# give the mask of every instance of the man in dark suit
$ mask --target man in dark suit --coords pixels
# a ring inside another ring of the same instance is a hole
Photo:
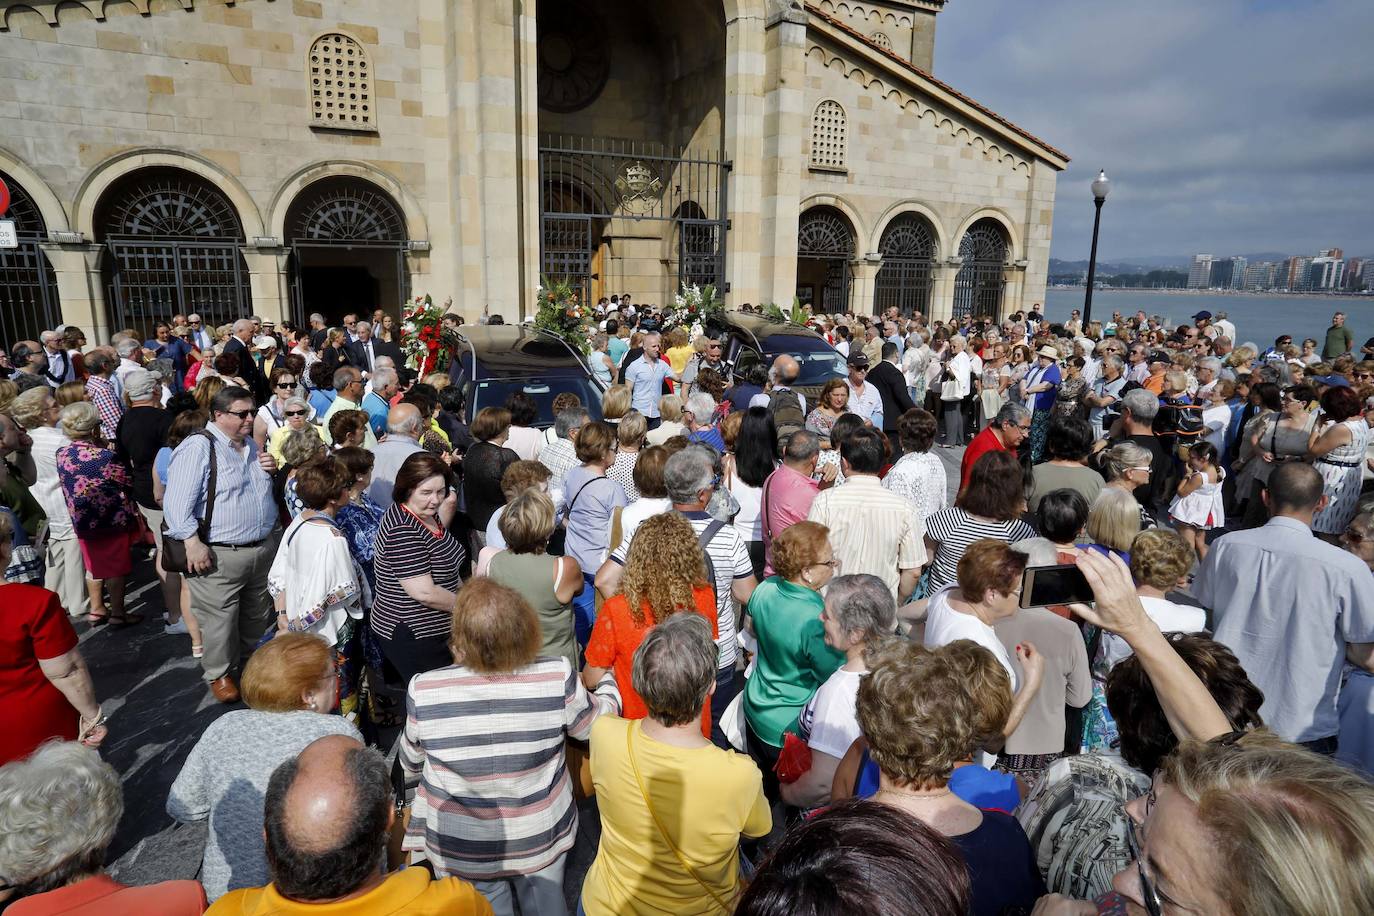
[[[377,357],[390,356],[395,361],[399,355],[399,348],[373,337],[371,323],[360,319],[354,326],[357,339],[344,345],[350,364],[359,368],[369,378],[375,367]]]
[[[271,394],[267,378],[253,357],[252,343],[254,334],[254,322],[250,319],[244,318],[235,322],[232,329],[232,335],[225,345],[224,353],[237,355],[239,362],[239,376],[247,385],[259,405],[266,403]]]
[[[881,347],[881,360],[868,372],[867,381],[877,389],[882,402],[883,430],[887,435],[892,445],[894,459],[901,456],[902,452],[897,431],[901,415],[915,406],[909,394],[904,373],[896,364],[898,347],[893,343],[885,341]]]

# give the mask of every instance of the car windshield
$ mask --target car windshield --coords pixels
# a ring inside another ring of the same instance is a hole
[[[770,366],[779,354],[786,353],[794,357],[800,365],[800,372],[796,384],[802,386],[820,385],[832,378],[845,377],[847,370],[845,358],[822,341],[798,336],[785,341],[789,345],[776,348],[769,347],[765,358]],[[782,343],[782,339],[769,342],[769,344]]]
[[[569,392],[576,394],[594,419],[601,420],[601,406],[602,392],[588,378],[564,377],[513,379],[493,379],[476,381],[473,395],[469,400],[471,404],[470,416],[475,416],[477,412],[486,407],[502,407],[510,395],[520,390],[533,397],[538,409],[538,417],[534,425],[541,427],[551,426],[554,422],[552,403],[555,397],[562,393]]]

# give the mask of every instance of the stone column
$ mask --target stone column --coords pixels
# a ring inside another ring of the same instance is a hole
[[[240,249],[249,270],[252,314],[279,323],[290,318],[290,302],[287,267],[290,250],[281,246],[266,248],[245,246]]]
[[[1001,314],[995,316],[999,321],[1006,315],[1025,308],[1023,301],[1025,289],[1025,283],[1028,261],[1024,260],[1019,260],[1005,267],[1003,273],[1004,281]]]
[[[765,73],[771,62],[765,47],[765,20],[755,12],[742,12],[726,22],[724,141],[725,156],[733,165],[728,177],[727,215],[731,222],[725,241],[725,280],[730,290],[724,297],[728,307],[734,307],[745,302],[758,303],[762,300],[761,253],[761,232],[764,185],[764,147]]]
[[[106,343],[111,335],[100,263],[105,246],[93,243],[63,244],[44,242],[39,245],[54,269],[63,325],[76,325],[85,331],[89,344]]]
[[[806,34],[807,12],[790,4],[770,16],[765,34],[767,65],[763,111],[763,158],[760,238],[760,302],[791,303],[796,288],[798,219],[800,208],[804,140],[808,121],[805,110]]]
[[[941,263],[937,263],[932,272],[933,276],[930,307],[930,321],[946,321],[953,315],[954,288],[957,274],[962,264],[962,258],[954,256]]]
[[[855,315],[873,315],[874,311],[876,277],[881,265],[881,255],[871,253],[849,263],[853,281],[849,306]]]

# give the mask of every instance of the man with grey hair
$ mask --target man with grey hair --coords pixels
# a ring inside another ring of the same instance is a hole
[[[399,387],[399,378],[394,368],[378,365],[373,371],[368,390],[362,401],[362,409],[369,415],[369,423],[375,435],[380,436],[385,433],[391,398],[395,395]]]
[[[625,369],[625,381],[632,389],[631,406],[642,414],[648,422],[649,429],[655,429],[661,421],[658,405],[659,399],[663,392],[664,379],[680,380],[679,376],[666,361],[660,357],[661,337],[656,331],[645,335],[642,341],[642,355]]]
[[[579,464],[576,455],[576,441],[582,427],[590,421],[590,415],[585,407],[578,406],[561,410],[556,418],[554,427],[557,437],[554,441],[544,446],[538,454],[538,460],[548,468],[551,474],[550,489],[561,489],[564,478],[569,470]]]
[[[224,355],[234,354],[239,360],[239,376],[253,394],[255,401],[259,404],[265,403],[270,395],[268,380],[253,357],[255,322],[250,318],[243,318],[233,322],[232,335],[225,345]]]
[[[713,741],[721,748],[729,745],[719,727],[720,716],[738,690],[735,680],[735,669],[738,653],[736,637],[737,627],[734,602],[747,603],[757,584],[745,541],[732,525],[714,518],[706,511],[721,477],[721,455],[703,443],[689,443],[687,447],[670,457],[664,468],[664,482],[674,509],[684,515],[692,526],[706,557],[709,578],[714,584],[717,599],[718,647],[717,687],[712,699]],[[598,591],[607,599],[619,590],[630,545],[623,540],[596,573],[595,584]]]
[[[1151,468],[1149,485],[1135,488],[1134,494],[1138,502],[1157,519],[1164,510],[1165,495],[1169,480],[1172,457],[1161,444],[1153,429],[1153,422],[1159,410],[1159,401],[1156,395],[1146,389],[1138,388],[1127,392],[1121,398],[1121,415],[1118,439],[1133,442],[1151,452]]]
[[[690,396],[684,406],[683,417],[690,441],[700,442],[710,446],[723,454],[726,448],[723,438],[713,420],[718,405],[711,395],[703,391],[697,391]]]
[[[416,405],[402,403],[389,410],[386,423],[386,436],[372,450],[375,456],[372,479],[367,492],[369,497],[384,510],[392,505],[392,495],[396,476],[401,466],[410,455],[423,451],[418,441],[423,425],[423,418]]]
[[[1005,450],[1016,452],[1028,436],[1031,426],[1031,411],[1025,406],[1009,401],[1001,407],[991,423],[975,436],[966,449],[961,462],[961,472],[960,491],[966,486],[973,464],[984,454],[991,451]]]
[[[75,369],[70,355],[66,352],[64,336],[57,330],[45,330],[40,335],[40,341],[46,357],[46,366],[43,372],[44,378],[48,385],[54,388],[75,379]]]
[[[820,451],[820,438],[813,430],[802,429],[792,434],[782,451],[782,461],[763,483],[760,495],[760,520],[765,551],[765,576],[773,575],[771,547],[773,540],[783,531],[795,523],[805,520],[821,487],[833,485],[838,469],[836,465],[827,465],[817,479],[817,468]]]
[[[1205,401],[1210,395],[1220,378],[1220,374],[1223,366],[1222,360],[1214,356],[1209,356],[1198,361],[1194,370],[1198,383],[1196,399]]]
[[[1084,396],[1084,402],[1090,407],[1089,418],[1096,440],[1104,437],[1106,428],[1110,427],[1117,411],[1113,409],[1119,400],[1126,383],[1124,362],[1113,353],[1103,357],[1101,361],[1101,374],[1091,386],[1090,393]]]
[[[375,362],[377,355],[372,338],[372,328],[371,323],[365,320],[358,320],[355,325],[355,339],[344,346],[351,364],[357,366],[363,373],[365,377],[369,377],[375,368]]]
[[[329,331],[323,315],[319,313],[312,313],[309,317],[309,324],[310,330],[309,337],[312,350],[319,352],[324,346]]]
[[[112,380],[118,395],[122,398],[125,392],[125,383],[129,374],[134,371],[143,368],[143,352],[141,344],[135,338],[119,338],[115,345],[115,349],[120,361],[115,370]]]
[[[334,372],[333,383],[336,397],[320,420],[322,437],[326,443],[332,444],[332,438],[329,432],[330,419],[337,413],[350,410],[366,412],[363,407],[364,385],[359,369],[354,366],[341,366]],[[375,449],[377,440],[370,423],[366,428],[363,446],[370,450]]]
[[[860,679],[869,670],[864,655],[894,636],[896,625],[896,606],[890,591],[879,577],[869,574],[851,574],[834,577],[826,587],[824,608],[821,618],[825,644],[845,654],[845,662],[819,687],[800,713],[798,721],[811,753],[811,769],[795,782],[781,786],[782,799],[787,804],[806,809],[828,804],[834,775],[850,746],[861,735],[856,715],[856,697]]]

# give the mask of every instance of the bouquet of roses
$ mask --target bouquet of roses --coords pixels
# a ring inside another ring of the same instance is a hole
[[[724,325],[724,304],[713,284],[702,287],[684,283],[680,292],[674,296],[673,320],[676,324],[693,329],[693,337],[703,328],[714,329]]]
[[[538,310],[533,325],[561,337],[575,350],[585,356],[590,352],[591,318],[590,308],[580,301],[580,296],[569,282],[562,280],[552,280],[545,277],[537,293]]]
[[[422,379],[429,373],[446,371],[454,358],[460,344],[458,332],[454,329],[443,325],[445,308],[434,305],[431,295],[426,294],[414,298],[403,314],[400,347],[406,359],[405,365],[418,371]]]

